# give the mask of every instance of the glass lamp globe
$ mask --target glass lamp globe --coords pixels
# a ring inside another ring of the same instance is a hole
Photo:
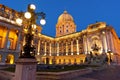
[[[40,22],[41,25],[45,25],[46,23],[45,19],[41,19]]]
[[[24,16],[26,17],[24,18],[30,19],[31,17],[31,13],[29,12],[25,12]]]
[[[30,9],[35,10],[36,8],[37,7],[33,4],[30,4]]]
[[[32,24],[32,28],[35,29],[36,29],[37,26],[34,24]]]
[[[18,18],[16,20],[17,25],[18,24],[22,24],[22,19]]]

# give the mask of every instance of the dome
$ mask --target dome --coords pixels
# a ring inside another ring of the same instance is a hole
[[[67,11],[64,11],[63,14],[60,15],[58,19],[58,22],[65,21],[73,21],[73,17],[69,14],[68,13]]]

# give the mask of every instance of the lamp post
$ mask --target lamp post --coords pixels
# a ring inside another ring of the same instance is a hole
[[[16,62],[16,67],[15,76],[15,80],[36,80],[36,68],[37,62],[35,58],[35,47],[32,43],[33,37],[34,39],[34,34],[31,32],[33,32],[33,28],[36,28],[37,24],[36,26],[36,20],[40,15],[41,19],[40,23],[43,25],[46,23],[44,19],[45,19],[45,13],[41,12],[37,13],[35,13],[35,9],[36,9],[35,5],[31,4],[29,4],[27,10],[28,11],[24,13],[20,13],[22,14],[21,17],[16,19],[16,22],[19,24],[23,24],[24,27],[27,28],[27,33],[25,33],[25,45],[23,46],[23,50],[20,54],[20,56],[18,60]],[[24,23],[23,21],[24,19]]]
[[[34,57],[35,55],[34,51],[35,52],[34,50],[36,48],[32,45],[32,41],[34,36],[34,34],[32,34],[33,28],[36,28],[36,18],[37,20],[38,16],[42,16],[41,17],[40,23],[43,25],[46,23],[44,19],[45,19],[45,13],[41,12],[39,13],[35,13],[34,10],[36,9],[35,5],[31,4],[29,4],[28,7],[27,12],[24,13],[24,17],[25,17],[27,23],[25,27],[27,28],[27,33],[25,35],[25,39],[26,37],[25,41],[25,45],[23,46],[23,50],[21,54],[20,53],[20,58],[36,58]],[[22,19],[18,18],[17,20],[16,18],[16,22],[19,24],[20,24],[22,23]]]

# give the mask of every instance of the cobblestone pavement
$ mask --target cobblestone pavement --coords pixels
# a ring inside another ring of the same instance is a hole
[[[120,80],[120,66],[110,66],[105,69],[101,70],[96,70],[89,74],[84,75],[76,78],[75,80]]]

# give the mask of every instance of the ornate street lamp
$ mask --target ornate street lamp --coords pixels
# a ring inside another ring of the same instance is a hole
[[[20,58],[35,58],[35,47],[32,43],[32,42],[34,35],[33,33],[32,35],[33,29],[34,28],[35,30],[36,26],[36,19],[40,16],[41,17],[40,24],[43,25],[46,23],[45,18],[45,13],[41,12],[37,13],[35,13],[36,6],[33,4],[29,4],[27,10],[27,12],[23,13],[22,12],[21,18],[17,18],[16,21],[18,24],[24,24],[23,21],[23,19],[25,23],[26,21],[25,25],[27,25],[23,27],[27,27],[27,33],[25,35],[25,45],[23,46],[23,50],[20,55]]]
[[[45,19],[45,13],[41,12],[37,13],[35,13],[35,9],[36,9],[35,5],[31,4],[29,4],[28,7],[27,12],[23,13],[21,11],[21,15],[19,17],[21,18],[16,19],[16,22],[21,25],[23,24],[23,28],[26,30],[27,28],[27,32],[25,34],[25,45],[23,45],[23,50],[20,55],[20,56],[16,62],[16,67],[15,76],[15,80],[36,80],[36,72],[37,62],[35,58],[35,47],[32,43],[34,36],[33,32],[36,28],[37,27],[36,22],[37,19],[40,15],[41,19],[41,25],[44,25],[46,23],[44,19]]]

